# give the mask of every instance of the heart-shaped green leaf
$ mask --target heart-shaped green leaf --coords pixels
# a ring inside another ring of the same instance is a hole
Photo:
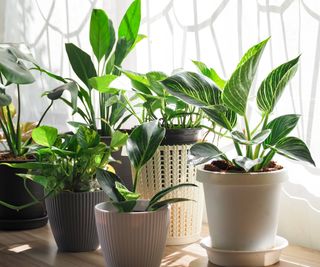
[[[99,143],[100,142],[100,138],[97,132],[91,129],[87,128],[83,126],[80,126],[77,131],[76,134],[77,141],[81,148],[85,149],[92,148],[96,147]]]
[[[246,112],[247,103],[250,89],[262,54],[265,47],[269,39],[266,39],[260,43],[250,48],[242,58],[236,69],[233,73],[230,78],[225,85],[222,96],[222,99],[226,106],[238,114],[244,116]]]
[[[89,79],[89,84],[95,89],[102,93],[106,92],[110,93],[110,85],[118,76],[110,74],[106,74],[106,75],[98,77],[93,77]]]
[[[266,114],[270,114],[273,110],[275,105],[279,99],[285,87],[295,74],[297,70],[299,58],[299,56],[292,60],[281,65],[272,71],[262,83],[258,91],[257,98],[257,104],[260,110]]]
[[[249,172],[253,167],[261,163],[262,163],[263,159],[259,158],[253,160],[249,158],[243,156],[239,156],[234,159],[233,158],[233,162],[236,166],[241,168],[245,170],[245,172]]]
[[[267,145],[272,146],[274,145],[283,138],[287,136],[296,126],[300,116],[295,114],[287,114],[289,115],[284,115],[276,118],[267,124],[265,128],[270,129],[271,129],[271,133],[265,141],[264,144],[265,148]]]
[[[304,142],[298,138],[294,137],[285,137],[280,140],[275,146],[271,147],[270,148],[274,150],[278,153],[291,159],[305,161],[315,166],[315,163],[308,148]]]
[[[124,145],[126,144],[128,138],[128,134],[117,130],[112,135],[112,137],[110,147],[114,149],[118,149]]]
[[[32,138],[34,141],[36,143],[42,146],[49,147],[53,146],[58,137],[58,131],[56,128],[48,126],[42,126],[35,128],[32,132]]]
[[[202,143],[197,143],[192,146],[190,150],[190,156],[189,161],[193,163],[195,165],[206,163],[211,160],[214,159],[218,158],[223,155],[223,152],[222,152],[214,145],[210,143],[204,142],[200,142]]]

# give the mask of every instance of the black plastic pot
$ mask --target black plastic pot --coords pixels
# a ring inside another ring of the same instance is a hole
[[[166,129],[166,133],[161,145],[186,145],[195,143],[200,140],[201,136],[201,128],[186,128],[182,129],[178,128],[180,129]]]
[[[121,162],[122,163],[113,162],[109,164],[115,169],[116,173],[123,181],[128,189],[132,189],[133,184],[132,183],[132,178],[131,165],[128,157],[126,156],[121,155],[122,153],[122,149],[119,150],[119,151],[112,153],[112,157],[116,160]],[[110,145],[111,140],[111,136],[101,136],[101,141],[108,145]],[[131,130],[120,130],[129,134],[131,133]]]
[[[77,252],[92,251],[97,249],[99,245],[98,236],[95,223],[94,210],[95,205],[107,200],[105,192],[101,191],[91,192],[81,192],[77,193],[71,192],[62,192],[45,200],[48,212],[49,220],[52,232],[54,236],[57,245],[60,251]]]
[[[0,230],[22,230],[38,228],[47,224],[48,219],[44,202],[37,204],[19,211],[10,209],[1,205],[0,206]],[[12,168],[4,165],[0,165],[0,200],[16,206],[23,205],[34,201],[25,189],[23,179],[17,176],[16,173],[26,173],[26,170]],[[44,193],[43,189],[40,185],[30,180],[27,182],[27,186],[34,196],[35,196],[39,199],[43,197]],[[23,161],[9,161],[13,163],[25,162],[29,160]],[[6,161],[0,161],[0,163],[6,163]]]

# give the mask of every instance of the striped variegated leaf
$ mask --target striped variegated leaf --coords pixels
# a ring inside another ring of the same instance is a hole
[[[192,72],[181,72],[169,77],[161,82],[165,87],[171,94],[192,105],[200,107],[204,107],[214,105],[221,104],[221,92],[217,86],[213,82],[202,75]]]
[[[223,155],[223,152],[222,152],[214,145],[210,143],[204,142],[200,142],[202,143],[197,143],[192,146],[190,150],[190,156],[189,161],[196,165],[202,164],[207,162],[213,159],[218,158]]]
[[[169,77],[161,82],[165,87],[168,91],[168,92],[189,104],[197,106],[203,109],[209,117],[212,120],[217,123],[221,126],[227,129],[232,129],[236,121],[236,115],[230,110],[226,107],[222,105],[221,92],[219,88],[210,80],[203,75],[191,72],[182,72]]]
[[[193,62],[202,74],[206,76],[212,80],[221,90],[223,89],[226,83],[226,81],[221,78],[213,68],[210,68],[206,66],[203,62],[197,61],[193,61]]]
[[[268,39],[265,40],[249,49],[247,53],[242,58],[236,69],[231,76],[231,77],[227,82],[223,90],[222,99],[226,106],[235,112],[242,116],[244,116],[246,112],[247,102],[251,86],[262,54],[268,40]]]
[[[270,135],[271,131],[270,129],[266,129],[264,130],[263,130],[254,136],[251,140],[247,140],[245,134],[239,131],[232,131],[232,133],[231,134],[233,139],[237,142],[241,144],[248,145],[253,145],[262,143]]]
[[[292,114],[287,114],[289,115],[284,115],[276,118],[267,124],[265,128],[267,129],[271,129],[271,133],[268,137],[264,142],[264,148],[268,145],[272,146],[274,145],[283,138],[287,136],[296,126],[299,119],[300,115]]]
[[[294,137],[286,137],[282,139],[274,146],[269,148],[274,150],[278,153],[291,159],[305,161],[315,166],[315,163],[308,148],[304,142],[298,138]]]
[[[265,113],[268,114],[272,112],[276,103],[279,99],[283,92],[285,87],[291,79],[295,74],[297,70],[300,55],[298,57],[281,65],[272,71],[262,83],[258,91],[257,98],[257,104],[260,110]]]
[[[241,168],[245,170],[245,172],[249,172],[253,167],[261,163],[262,163],[263,159],[259,158],[253,160],[249,158],[243,156],[239,156],[234,159],[233,158],[233,162],[236,166]]]

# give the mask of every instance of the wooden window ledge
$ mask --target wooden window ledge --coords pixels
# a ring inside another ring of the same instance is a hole
[[[74,253],[62,253],[58,251],[49,226],[38,229],[26,231],[6,232],[0,232],[0,267],[15,267],[19,266],[28,267],[45,267],[49,266],[66,267],[105,267],[104,262],[100,249],[94,252]],[[212,267],[216,265],[208,263],[205,250],[198,243],[181,246],[167,246],[165,252],[161,267],[182,267],[186,266],[193,267]],[[307,267],[320,267],[320,252],[310,249],[291,245],[283,251],[280,262],[273,266],[288,267],[296,267],[300,266]],[[206,226],[203,226],[203,236],[207,235],[208,231]]]

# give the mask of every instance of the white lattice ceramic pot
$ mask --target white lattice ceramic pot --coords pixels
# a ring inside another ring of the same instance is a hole
[[[168,234],[167,245],[180,245],[195,242],[200,239],[204,201],[202,186],[196,179],[196,168],[192,165],[188,163],[188,155],[191,144],[196,142],[199,138],[199,129],[178,129],[180,130],[167,130],[165,140],[156,152],[154,156],[145,166],[142,170],[140,178],[137,186],[137,190],[145,199],[149,199],[156,193],[165,188],[182,183],[193,183],[198,185],[198,188],[192,187],[185,187],[171,193],[165,198],[174,198],[179,197],[192,199],[196,201],[183,202],[172,205],[171,210],[170,224]],[[171,132],[178,131],[177,135]]]

